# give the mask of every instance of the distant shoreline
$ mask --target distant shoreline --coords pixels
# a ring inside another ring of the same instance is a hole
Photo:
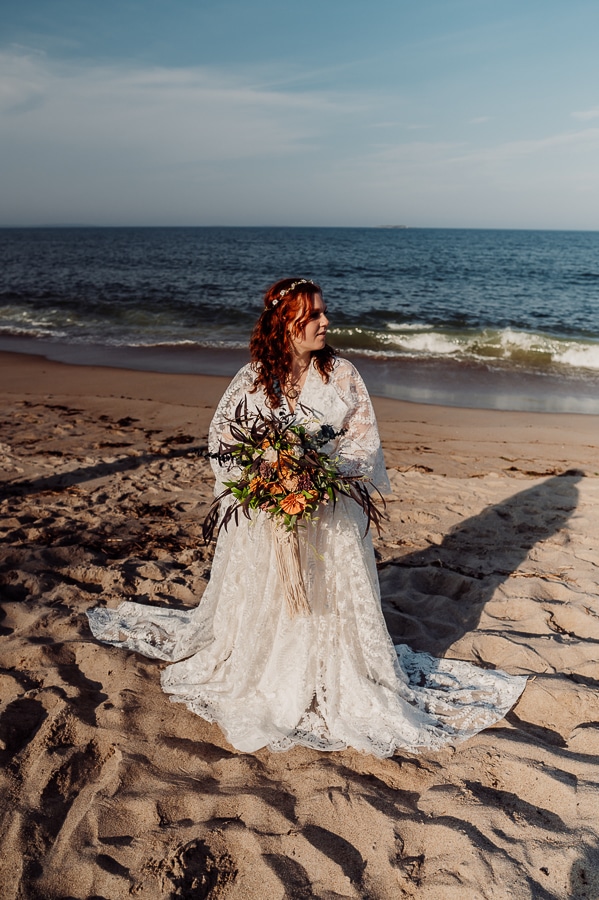
[[[82,224],[58,223],[56,224],[0,224],[0,230],[7,230],[108,229],[116,230],[139,229],[222,229],[255,230],[261,229],[320,230],[399,230],[422,231],[468,231],[499,232],[597,234],[599,229],[552,227],[468,226],[402,225],[276,225],[263,224],[247,225],[223,224],[219,225],[197,224],[92,224]]]

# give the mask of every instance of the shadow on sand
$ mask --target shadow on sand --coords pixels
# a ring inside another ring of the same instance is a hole
[[[110,462],[101,461],[92,465],[77,468],[64,472],[29,480],[11,481],[4,484],[0,487],[0,500],[12,497],[19,497],[46,491],[58,492],[79,484],[125,472],[129,472],[147,465],[158,460],[165,461],[169,459],[184,457],[205,457],[207,453],[207,446],[202,446],[173,448],[157,453],[124,456]]]
[[[382,567],[379,573],[383,606],[388,628],[395,643],[406,643],[415,649],[441,656],[462,636],[478,627],[483,608],[501,583],[516,571],[535,545],[551,537],[565,527],[578,502],[578,483],[585,474],[579,471],[571,470],[518,493],[501,503],[488,507],[479,514],[464,521],[450,531],[441,543],[391,561]]]

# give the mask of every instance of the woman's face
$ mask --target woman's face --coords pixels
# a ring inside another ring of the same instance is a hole
[[[295,352],[300,355],[320,350],[325,346],[327,330],[329,323],[326,313],[326,307],[320,294],[315,294],[312,300],[312,311],[309,319],[303,330],[296,335],[293,332],[293,322],[291,326],[290,340]],[[295,318],[294,322],[302,318],[302,313]]]

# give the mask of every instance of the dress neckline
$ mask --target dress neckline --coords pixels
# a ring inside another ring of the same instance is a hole
[[[311,358],[306,371],[306,377],[300,391],[295,399],[293,409],[291,405],[291,402],[286,393],[282,390],[283,397],[288,410],[290,414],[295,415],[297,407],[301,402],[303,394],[310,379],[314,366],[314,360]]]

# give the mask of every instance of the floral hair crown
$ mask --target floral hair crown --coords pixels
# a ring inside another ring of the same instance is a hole
[[[292,291],[297,287],[303,284],[313,284],[315,283],[308,279],[301,279],[294,281],[288,288],[280,290],[277,296],[272,300],[270,308],[274,308],[278,304],[279,300],[283,299],[286,295]]]

